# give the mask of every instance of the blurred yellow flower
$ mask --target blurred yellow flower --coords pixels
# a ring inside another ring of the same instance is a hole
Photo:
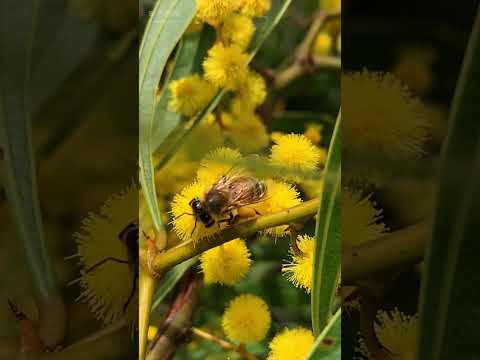
[[[273,338],[273,339],[269,344],[270,351],[267,360],[305,360],[311,349],[314,343],[314,339],[312,331],[301,327],[293,329],[285,329]]]
[[[288,180],[298,181],[301,180],[301,173],[316,170],[320,164],[323,164],[326,160],[326,151],[315,146],[308,138],[303,135],[293,134],[284,135],[279,137],[275,140],[276,144],[272,146],[270,158],[271,163],[274,165],[288,168],[294,171],[299,171],[298,175],[288,173],[283,177]],[[279,176],[283,176],[281,172]]]
[[[257,296],[249,294],[242,294],[231,301],[224,313],[222,319],[222,328],[229,339],[247,344],[261,341],[266,335],[270,327],[271,321],[271,316],[267,305],[264,300]]]
[[[261,119],[253,110],[246,109],[242,112],[239,112],[230,117],[230,124],[227,128],[226,137],[232,141],[234,145],[238,147],[243,153],[257,153],[267,147],[270,141],[270,139],[266,129]],[[228,113],[223,115],[224,116],[229,117]]]
[[[220,28],[220,38],[222,43],[227,46],[233,45],[237,45],[242,49],[246,49],[249,45],[253,35],[255,31],[255,27],[253,22],[251,18],[247,16],[240,14],[232,14],[226,18]]]
[[[169,87],[171,94],[168,105],[170,111],[176,112],[188,117],[191,117],[207,106],[210,101],[212,100],[216,93],[215,87],[207,81],[202,79],[199,75],[195,74],[187,77],[172,81]]]
[[[232,102],[232,112],[234,107],[240,107],[240,110],[251,109],[252,110],[260,105],[265,101],[267,94],[267,90],[265,81],[263,77],[259,74],[251,70],[240,84],[237,90],[238,97]]]
[[[359,192],[353,192],[344,188],[341,195],[342,217],[342,245],[344,250],[378,238],[385,234],[389,229],[381,222],[382,218],[382,210],[374,208],[376,204],[370,200],[371,195],[364,196]]]
[[[341,10],[341,0],[320,0],[320,1],[319,5],[321,9],[329,13],[339,13]]]
[[[244,278],[250,268],[251,261],[250,257],[250,253],[244,240],[236,239],[207,251],[202,254],[200,258],[200,266],[204,275],[205,284],[217,283],[230,286],[234,285]]]
[[[417,343],[417,329],[418,315],[409,316],[400,311],[396,307],[393,310],[388,312],[381,310],[377,313],[376,323],[374,321],[374,327],[376,335],[381,345],[387,349],[395,359],[402,360],[415,360],[415,355]],[[373,359],[366,346],[362,338],[355,350],[366,359]]]
[[[308,125],[304,133],[304,136],[310,140],[313,144],[318,145],[319,145],[322,140],[322,128],[323,128],[321,124],[317,124],[313,123]]]
[[[243,0],[197,0],[197,16],[200,20],[205,22],[215,27],[219,25],[224,19],[235,11],[239,9],[242,4]]]
[[[244,53],[240,47],[234,45],[230,46],[225,46],[217,42],[208,52],[208,56],[203,63],[203,67],[205,74],[205,78],[217,87],[223,87],[229,90],[235,90],[247,75],[248,55]]]
[[[247,16],[258,17],[264,16],[270,9],[271,7],[271,0],[244,0],[242,8],[241,7],[241,12]]]
[[[311,293],[313,269],[313,261],[315,240],[311,237],[307,235],[303,235],[297,237],[297,245],[299,252],[295,249],[290,248],[291,262],[284,264],[281,271],[286,273],[289,280],[297,287],[305,289],[307,293]]]
[[[125,227],[138,218],[138,212],[139,194],[136,185],[131,185],[125,190],[107,200],[100,210],[98,214],[91,213],[84,220],[80,232],[74,235],[78,246],[78,255],[82,268],[80,284],[84,291],[78,299],[86,302],[96,317],[106,323],[111,323],[119,317],[124,315],[124,308],[132,290],[134,274],[130,265],[126,263],[121,263],[114,261],[106,261],[87,273],[94,266],[109,258],[113,258],[128,262],[129,256],[127,247],[119,238],[119,234]],[[137,295],[135,295],[126,309],[125,317],[133,321],[138,314],[138,309],[135,305]]]
[[[314,55],[319,56],[324,56],[329,55],[332,45],[332,39],[331,35],[327,32],[326,31],[323,31],[319,32],[315,40],[313,51],[314,51]]]
[[[241,165],[243,159],[241,153],[237,150],[232,149],[225,147],[220,147],[208,153],[202,160],[199,168],[197,172],[197,177],[200,182],[212,185],[218,181],[223,176],[228,174],[231,175],[244,174],[245,172]]]
[[[354,154],[383,154],[390,158],[397,159],[405,159],[418,157],[424,153],[423,146],[428,136],[428,120],[423,106],[413,97],[405,86],[391,74],[365,71],[342,75],[342,101],[351,104],[342,110],[344,120],[342,129],[343,141],[343,148]]]

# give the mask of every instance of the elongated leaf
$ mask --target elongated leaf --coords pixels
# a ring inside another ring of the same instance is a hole
[[[479,228],[480,200],[479,188],[480,168],[480,108],[478,104],[478,95],[480,91],[480,8],[479,8],[455,94],[450,119],[449,135],[444,149],[442,166],[437,196],[437,207],[435,211],[431,244],[427,250],[426,265],[422,286],[420,312],[420,336],[418,344],[418,359],[465,359],[478,357],[478,323],[480,316],[477,310],[480,299],[480,294],[474,282],[478,277]]]
[[[20,239],[23,243],[37,295],[44,299],[58,296],[56,281],[45,242],[40,212],[40,208],[38,196],[35,164],[31,138],[31,104],[29,95],[30,79],[30,67],[33,36],[35,29],[35,19],[37,8],[37,1],[30,1],[23,5],[15,5],[13,1],[4,1],[0,6],[0,142],[5,164],[5,184],[7,199],[12,209]],[[16,22],[20,28],[16,31],[6,27],[9,22],[3,18],[8,17],[17,17]]]
[[[341,138],[340,134],[341,120],[341,114],[339,113],[330,145],[327,161],[324,174],[324,182],[321,200],[317,218],[316,237],[312,286],[311,304],[312,316],[312,325],[315,335],[318,335],[326,325],[331,315],[332,304],[337,286],[340,269],[341,259],[341,210],[340,199],[341,191],[340,187],[341,183]]]
[[[173,130],[179,125],[180,121],[186,121],[187,118],[175,112],[169,111],[168,106],[169,97],[171,93],[168,87],[168,82],[196,73],[200,73],[203,59],[205,57],[209,47],[211,47],[215,39],[215,33],[210,27],[204,27],[204,31],[185,35],[178,50],[170,76],[166,83],[164,91],[162,91],[161,98],[156,108],[153,132],[152,137],[152,148],[155,152]]]
[[[188,136],[191,132],[200,122],[203,118],[213,111],[220,102],[226,93],[226,90],[220,90],[205,109],[195,116],[194,120],[187,125],[181,123],[175,132],[175,138],[168,142],[168,147],[160,149],[161,159],[157,167],[160,168],[165,165],[182,143],[188,139]],[[257,25],[257,29],[251,48],[249,62],[251,62],[260,49],[264,42],[272,32],[285,14],[290,5],[293,0],[278,0],[273,2],[272,8],[266,17],[259,21]]]
[[[152,311],[162,303],[165,298],[178,282],[189,268],[195,264],[198,260],[198,257],[194,257],[176,266],[169,270],[161,280],[161,282],[156,292],[155,293],[152,307]]]
[[[178,42],[193,18],[196,10],[195,0],[163,0],[157,2],[146,28],[140,51],[139,78],[139,146],[140,180],[146,201],[150,210],[154,224],[158,231],[162,226],[156,195],[152,157],[152,137],[153,123],[155,118],[156,98],[157,88],[169,57]]]
[[[330,320],[326,327],[323,330],[316,339],[314,346],[311,352],[307,358],[307,360],[317,360],[321,359],[340,360],[341,358],[341,309],[336,311],[336,312]]]

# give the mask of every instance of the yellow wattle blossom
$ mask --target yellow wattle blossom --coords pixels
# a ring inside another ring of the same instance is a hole
[[[308,354],[309,354],[314,343],[314,337],[312,331],[301,327],[293,329],[285,329],[273,338],[273,339],[269,344],[270,351],[267,360],[305,360]]]
[[[198,74],[196,74],[177,80],[172,81],[169,87],[171,94],[168,105],[170,111],[176,112],[188,117],[191,117],[208,105],[215,95],[216,91],[215,87],[207,81],[201,78]]]
[[[379,153],[393,159],[409,159],[419,157],[424,153],[423,146],[428,136],[427,131],[429,127],[428,120],[424,108],[417,99],[413,98],[407,88],[392,75],[364,70],[364,71],[342,75],[342,101],[351,105],[342,110],[345,121],[342,128],[343,148],[353,154],[375,154]]]
[[[208,52],[208,56],[203,63],[203,67],[205,74],[205,78],[217,87],[224,87],[229,90],[236,90],[240,84],[247,75],[248,66],[248,55],[244,53],[240,47],[234,45],[230,46],[225,46],[217,42]]]
[[[203,202],[205,194],[211,186],[211,184],[199,181],[186,186],[179,194],[176,194],[172,202],[172,208],[171,213],[173,218],[172,222],[174,230],[178,237],[184,241],[188,240],[197,241],[202,239],[211,237],[222,229],[226,227],[226,223],[221,223],[217,222],[212,226],[207,228],[200,220],[201,219],[196,220],[189,203],[194,198],[198,198]]]
[[[245,172],[241,165],[243,159],[241,153],[237,150],[224,147],[220,147],[208,153],[202,160],[199,168],[197,172],[197,177],[200,182],[212,185],[218,181],[223,175],[244,174]]]
[[[395,359],[402,360],[415,360],[415,355],[417,343],[417,329],[418,315],[408,316],[396,308],[391,311],[387,311],[380,310],[377,314],[376,322],[374,324],[375,333],[381,345],[387,349]],[[361,340],[355,350],[364,358],[369,359],[373,359],[362,339]]]
[[[107,261],[86,274],[86,270],[110,257],[124,261],[128,261],[129,257],[127,247],[119,238],[119,234],[125,227],[138,218],[138,204],[139,194],[136,185],[131,185],[125,190],[107,200],[97,215],[92,213],[83,221],[81,231],[75,235],[78,246],[78,255],[82,268],[80,286],[85,289],[78,299],[87,303],[97,319],[101,319],[105,323],[110,323],[124,315],[123,309],[133,288],[134,274],[129,264],[111,261]],[[138,301],[138,292],[132,299],[126,310],[125,316],[133,321],[138,316],[138,310],[135,305]]]
[[[371,194],[364,197],[360,192],[353,192],[347,189],[342,189],[341,199],[342,213],[342,244],[344,249],[348,249],[354,246],[377,239],[386,233],[389,229],[379,220],[382,220],[382,210],[375,208],[375,203],[370,200]]]
[[[329,55],[332,45],[332,39],[331,35],[327,32],[326,31],[323,31],[319,32],[315,40],[314,46],[313,49],[314,55],[319,56],[324,56]]]
[[[271,163],[274,165],[288,168],[299,173],[316,170],[320,164],[323,164],[326,160],[326,151],[317,147],[307,138],[303,135],[293,134],[289,134],[284,136],[279,137],[275,140],[276,144],[272,146],[270,158]],[[286,175],[285,179],[296,181],[301,180],[300,175],[291,175],[291,173]]]
[[[267,95],[267,89],[265,81],[263,77],[259,74],[251,70],[240,84],[237,90],[238,97],[233,101],[232,108],[236,107],[240,107],[240,110],[251,109],[255,108],[262,104],[265,100]]]
[[[227,46],[234,45],[238,46],[242,49],[246,49],[249,45],[253,35],[255,31],[255,27],[253,22],[251,18],[247,16],[240,14],[232,14],[226,18],[220,28],[220,38],[222,43]]]
[[[226,133],[226,137],[232,141],[234,145],[238,147],[243,153],[256,153],[262,150],[268,146],[270,139],[266,129],[261,119],[253,110],[246,109],[242,112],[238,112],[232,116],[226,113],[222,114],[222,122],[229,125],[225,126],[228,131]]]
[[[260,17],[265,15],[271,8],[271,0],[244,0],[241,10],[242,13],[248,16],[255,17]]]
[[[215,27],[222,23],[225,18],[234,12],[239,9],[242,4],[243,0],[197,0],[197,16],[200,20],[205,22]]]
[[[318,145],[319,145],[322,140],[322,132],[323,126],[320,124],[318,124],[313,123],[308,125],[304,133],[304,136],[310,140],[313,144]]]
[[[249,294],[242,294],[231,301],[224,313],[222,319],[222,328],[229,339],[245,344],[258,342],[264,339],[270,327],[271,321],[271,316],[267,305],[264,300],[257,296]]]
[[[264,200],[255,204],[246,207],[253,208],[262,215],[274,213],[285,210],[298,205],[301,203],[300,194],[293,185],[284,182],[269,179],[264,182],[267,190]],[[283,225],[265,230],[266,233],[276,237],[285,235],[289,225]]]
[[[244,278],[250,268],[251,263],[250,254],[245,242],[239,238],[231,241],[207,251],[202,254],[200,258],[200,266],[204,275],[205,284],[217,283],[232,286],[234,285]]]
[[[290,250],[291,262],[283,265],[282,272],[286,273],[289,280],[297,287],[305,289],[307,293],[311,292],[312,285],[313,265],[313,261],[315,240],[311,237],[307,235],[298,236],[297,241],[297,246],[300,253],[291,248]]]

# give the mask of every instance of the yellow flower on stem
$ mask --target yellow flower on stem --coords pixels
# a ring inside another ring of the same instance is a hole
[[[273,339],[269,344],[270,351],[267,360],[305,360],[311,349],[314,343],[314,339],[312,331],[301,327],[293,329],[285,329],[273,338]]]
[[[240,84],[237,91],[238,96],[232,103],[232,112],[235,112],[235,107],[240,107],[240,110],[250,109],[254,109],[260,105],[265,101],[267,94],[266,84],[264,78],[259,74],[251,70]]]
[[[241,10],[242,13],[248,16],[255,17],[260,17],[265,15],[271,8],[271,0],[244,0]]]
[[[271,321],[271,316],[267,305],[264,300],[257,296],[249,294],[242,294],[231,301],[224,313],[222,319],[222,328],[229,339],[245,344],[258,342],[264,339],[270,327]]]
[[[313,265],[314,248],[315,242],[313,238],[307,235],[302,236],[298,236],[297,243],[296,242],[298,249],[294,249],[290,248],[291,262],[283,265],[282,272],[286,273],[289,280],[297,287],[305,289],[307,293],[311,292],[312,285]]]
[[[329,54],[331,50],[333,41],[331,36],[328,32],[324,31],[320,31],[322,32],[319,32],[315,40],[313,51],[314,51],[314,55],[319,56],[325,56]]]
[[[234,285],[244,278],[250,268],[251,263],[250,254],[245,242],[239,238],[231,241],[207,251],[202,254],[200,258],[200,265],[204,276],[205,284],[217,283],[232,286]]]
[[[197,177],[200,182],[212,185],[218,181],[222,176],[230,174],[231,175],[245,174],[245,171],[241,165],[243,159],[241,153],[237,150],[224,147],[220,147],[208,153],[201,162],[197,173]]]
[[[205,78],[217,87],[223,87],[229,90],[233,90],[237,89],[242,80],[247,76],[248,64],[248,55],[244,53],[240,47],[234,45],[230,46],[225,46],[217,42],[208,52],[208,56],[203,63],[203,67],[205,74]]]
[[[251,18],[247,16],[240,14],[232,14],[226,18],[220,28],[220,38],[222,43],[227,46],[233,45],[237,45],[242,49],[246,49],[249,45],[253,35],[255,31],[255,27],[253,22]]]
[[[239,9],[242,4],[243,0],[197,0],[197,18],[215,27],[222,23],[225,18],[234,12]]]
[[[276,144],[272,146],[270,158],[271,163],[276,166],[285,167],[295,171],[298,171],[299,175],[293,175],[289,173],[283,176],[281,172],[278,174],[288,180],[300,181],[301,179],[300,173],[316,170],[320,164],[323,164],[326,160],[326,151],[315,146],[308,138],[303,135],[293,134],[284,135],[275,139]]]
[[[131,267],[135,264],[128,264],[129,254],[126,245],[119,238],[120,233],[125,227],[138,218],[138,204],[139,194],[136,185],[131,185],[125,190],[111,197],[101,208],[98,214],[91,213],[83,222],[81,231],[75,235],[78,246],[78,255],[82,269],[80,281],[80,286],[85,289],[78,299],[86,302],[96,317],[106,323],[110,323],[123,315],[133,321],[138,314],[136,295],[126,304],[133,288],[134,274]],[[117,259],[109,262],[109,258]]]
[[[386,233],[389,229],[381,222],[382,218],[382,210],[375,208],[375,203],[370,200],[371,195],[364,196],[359,192],[353,192],[347,189],[342,189],[341,201],[342,211],[342,240],[343,248],[347,249],[360,244],[377,239]]]
[[[267,191],[265,195],[265,200],[264,200],[252,205],[246,206],[248,208],[252,208],[262,215],[274,213],[285,210],[298,205],[301,203],[300,195],[293,185],[283,182],[270,179],[266,179],[265,183]],[[265,230],[266,233],[276,237],[285,235],[287,233],[288,225],[282,225]]]
[[[195,74],[187,77],[172,81],[169,87],[171,94],[168,105],[170,111],[176,112],[188,117],[193,116],[204,108],[205,108],[215,95],[216,91],[215,87],[207,81],[202,79],[199,75]]]

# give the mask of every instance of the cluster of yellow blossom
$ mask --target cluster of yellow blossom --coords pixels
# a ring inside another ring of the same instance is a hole
[[[312,348],[314,343],[314,337],[312,331],[305,328],[300,327],[298,328],[284,330],[274,337],[272,341],[269,344],[270,351],[267,360],[302,360],[306,359]]]

